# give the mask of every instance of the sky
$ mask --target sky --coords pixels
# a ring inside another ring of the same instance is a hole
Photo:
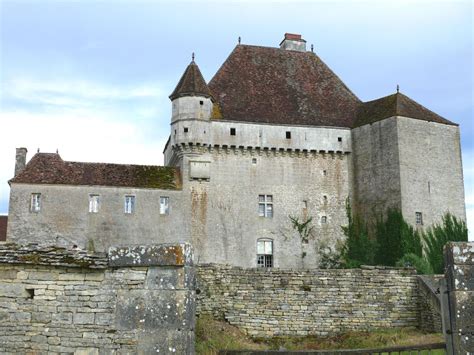
[[[468,227],[474,230],[473,23],[473,6],[470,0],[430,1],[426,0],[306,1],[108,1],[0,0],[0,197],[0,215],[8,212],[9,179],[13,176],[16,147],[26,147],[30,159],[39,148],[41,152],[59,152],[63,160],[142,164],[163,164],[162,150],[169,134],[171,104],[168,98],[195,51],[196,61],[208,82],[236,45],[240,35],[242,43],[277,47],[286,32],[300,34],[315,51],[361,100],[368,101],[394,93],[398,84],[403,93],[442,116],[460,124]]]

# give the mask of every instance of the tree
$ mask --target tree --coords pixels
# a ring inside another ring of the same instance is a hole
[[[446,243],[450,241],[468,241],[468,231],[465,222],[457,218],[451,214],[448,213],[443,216],[441,224],[437,224],[431,227],[424,233],[425,253],[427,259],[435,273],[443,273],[444,269],[443,248]]]
[[[341,226],[346,237],[345,245],[342,250],[343,265],[348,268],[359,267],[362,265],[373,265],[376,247],[375,241],[374,241],[369,237],[367,225],[358,215],[353,215],[349,198],[346,201],[346,212],[348,220],[348,226]]]

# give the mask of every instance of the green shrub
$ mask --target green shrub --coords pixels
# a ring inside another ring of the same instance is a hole
[[[443,218],[441,224],[437,224],[429,228],[423,235],[425,244],[425,255],[432,268],[435,273],[440,274],[444,272],[443,246],[450,241],[468,241],[468,231],[465,222],[457,218],[448,212]]]
[[[416,270],[418,274],[433,274],[433,270],[429,262],[421,257],[412,253],[409,253],[404,255],[401,259],[397,261],[396,266],[399,267],[414,267]]]

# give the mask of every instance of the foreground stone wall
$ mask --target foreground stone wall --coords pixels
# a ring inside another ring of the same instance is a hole
[[[108,254],[96,254],[90,255],[86,252],[53,248],[40,248],[36,246],[19,247],[13,244],[0,244],[0,353],[64,353],[87,354],[140,353],[180,354],[192,353],[194,348],[194,281],[192,265],[192,255],[189,245],[164,245],[129,248],[111,248]]]
[[[420,319],[419,328],[423,331],[431,333],[442,333],[441,303],[440,280],[443,279],[443,275],[419,275],[418,278],[419,283],[420,305]]]
[[[234,267],[211,264],[198,266],[197,303],[197,314],[210,314],[218,318],[225,318],[229,323],[237,326],[252,336],[265,337],[281,335],[326,335],[348,330],[363,330],[375,328],[418,326],[419,314],[419,302],[417,280],[413,269],[371,268],[340,270],[321,270],[289,271],[273,269],[245,269]]]

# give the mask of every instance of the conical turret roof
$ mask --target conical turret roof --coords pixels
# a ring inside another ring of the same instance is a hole
[[[205,97],[212,98],[212,94],[203,77],[197,64],[193,60],[188,66],[185,71],[171,95],[168,97],[172,100],[184,96],[201,96]]]

